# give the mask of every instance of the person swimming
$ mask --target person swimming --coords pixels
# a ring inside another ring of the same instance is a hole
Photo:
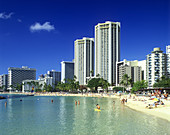
[[[97,109],[100,109],[100,106],[98,104],[96,105]]]

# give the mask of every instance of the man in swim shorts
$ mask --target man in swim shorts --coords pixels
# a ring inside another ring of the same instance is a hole
[[[97,103],[96,107],[97,105],[97,109],[100,109],[100,107]]]

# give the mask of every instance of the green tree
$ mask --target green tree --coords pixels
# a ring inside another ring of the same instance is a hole
[[[94,73],[94,71],[92,69],[90,72],[90,76],[92,77]]]
[[[35,82],[36,89],[34,90],[37,92],[41,92],[42,90],[42,88],[43,84],[39,84],[39,82]]]
[[[96,76],[96,77],[100,77],[100,76],[99,72]]]
[[[56,89],[58,89],[64,91],[68,91],[69,89],[70,88],[68,83],[58,82],[55,88]]]
[[[44,82],[43,90],[47,91],[47,84]]]
[[[1,89],[6,90],[6,86],[4,84],[1,88]]]
[[[132,81],[126,73],[122,78],[122,79],[120,83],[122,85],[126,88],[132,83]],[[124,93],[124,90],[123,91]]]
[[[120,91],[122,91],[126,89],[123,87],[114,87],[113,90]]]
[[[48,85],[46,90],[49,92],[52,92],[53,88],[50,84]]]
[[[99,84],[102,88],[103,90],[106,89],[108,93],[108,88],[110,85],[107,80],[106,80],[102,78],[100,78],[99,83]]]
[[[99,80],[100,82],[100,78],[92,78],[92,79],[88,81],[87,87],[89,87],[91,91],[92,91],[94,87],[96,92],[97,90],[100,85]]]
[[[147,82],[144,80],[140,81],[135,82],[132,88],[131,93],[134,93],[136,91],[147,88],[148,86],[148,82]]]
[[[87,87],[84,85],[80,85],[79,90],[80,88],[80,90],[83,95],[83,90],[86,89],[87,91]]]
[[[163,76],[161,78],[157,80],[157,81],[153,86],[154,88],[157,87],[169,88],[170,86],[170,78]]]
[[[17,83],[15,87],[13,87],[17,90],[22,91],[22,84]]]
[[[73,93],[73,91],[77,91],[77,90],[79,87],[79,81],[76,81],[77,77],[75,75],[73,79],[67,79],[69,90],[71,90]]]

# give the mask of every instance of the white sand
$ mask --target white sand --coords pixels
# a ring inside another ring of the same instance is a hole
[[[138,111],[152,115],[166,120],[170,121],[170,100],[161,100],[166,104],[164,105],[158,105],[157,108],[153,107],[153,109],[147,109],[146,107],[149,103],[153,103],[154,102],[150,100],[144,101],[133,101],[132,99],[128,99],[128,101],[126,105],[131,108]]]

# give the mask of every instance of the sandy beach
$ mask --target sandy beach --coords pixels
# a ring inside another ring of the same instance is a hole
[[[147,101],[134,101],[134,99],[128,99],[126,106],[128,106],[128,107],[137,111],[138,111],[151,115],[164,119],[170,122],[170,100],[161,99],[163,100],[161,101],[163,101],[165,105],[158,105],[156,108],[154,107],[151,109],[146,108],[147,105],[148,107],[148,104],[153,104],[153,101],[151,100],[147,100],[149,99],[145,97],[145,100]]]

